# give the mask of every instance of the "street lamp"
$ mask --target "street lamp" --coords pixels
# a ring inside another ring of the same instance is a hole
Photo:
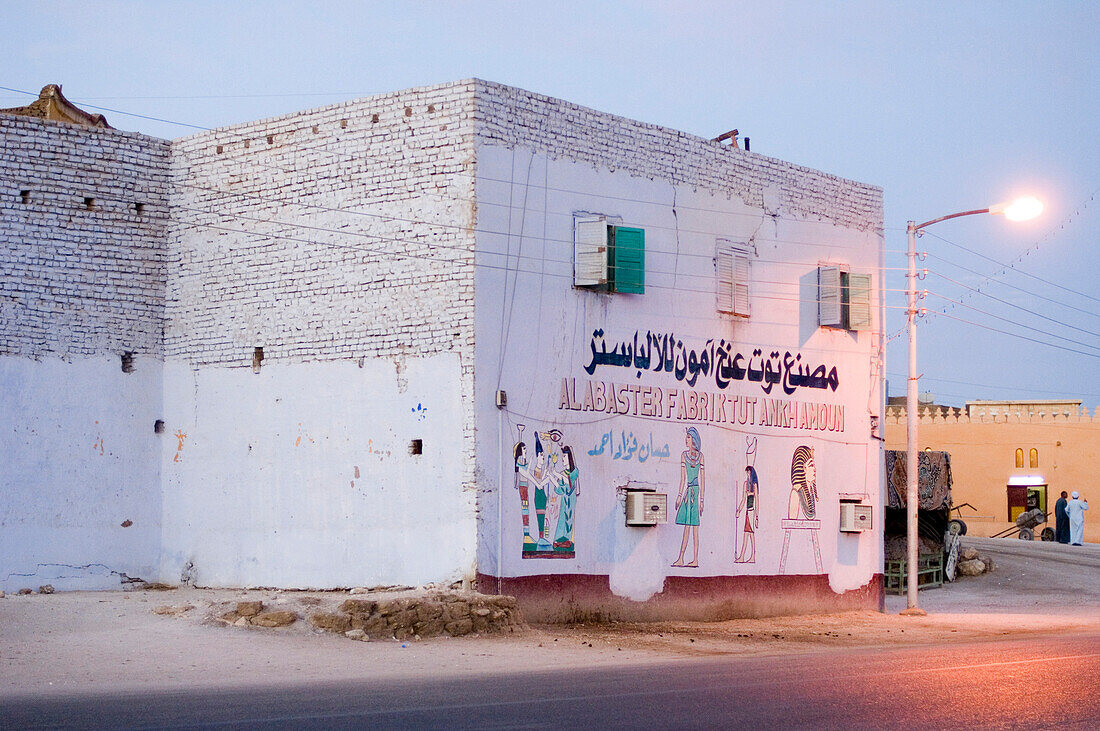
[[[906,464],[907,486],[906,506],[907,538],[907,608],[901,613],[908,615],[924,615],[925,611],[918,608],[918,505],[919,501],[917,435],[918,426],[917,357],[915,323],[917,313],[916,266],[916,236],[929,226],[950,219],[979,214],[1003,214],[1008,219],[1014,221],[1028,220],[1039,215],[1043,209],[1043,203],[1029,196],[981,209],[960,212],[936,218],[917,225],[911,220],[907,223],[908,245],[907,325],[908,333],[908,373],[906,407],[907,411],[907,459]]]

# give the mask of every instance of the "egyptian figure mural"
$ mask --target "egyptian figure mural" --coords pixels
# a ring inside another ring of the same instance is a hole
[[[746,437],[746,462],[744,481],[742,485],[741,496],[735,513],[735,563],[755,563],[755,534],[759,526],[758,502],[759,498],[759,479],[754,466],[757,446],[757,437]],[[741,542],[740,551],[736,553],[736,524],[743,514],[744,518],[741,522]]]
[[[572,447],[563,443],[563,433],[557,429],[534,433],[533,448],[529,451],[528,444],[523,440],[524,425],[518,425],[519,439],[513,448],[515,479],[514,486],[519,492],[524,534],[522,552],[523,558],[575,558],[575,507],[580,492],[578,467]],[[530,502],[534,503],[535,522],[533,526],[530,519]]]
[[[822,564],[818,533],[820,528],[820,520],[816,519],[817,499],[817,474],[813,451],[810,446],[800,445],[793,451],[791,467],[791,489],[788,501],[787,517],[780,522],[784,533],[783,544],[781,552],[779,574],[785,573],[790,543],[794,535],[809,535],[812,544],[813,556],[817,573],[822,573]]]
[[[704,508],[705,478],[704,458],[701,449],[701,440],[698,430],[694,427],[688,427],[685,434],[685,450],[681,456],[681,478],[676,503],[676,524],[684,526],[682,540],[678,557],[672,566],[697,568],[699,549],[699,527]],[[693,547],[692,561],[683,562],[690,535]]]
[[[816,515],[817,492],[816,481],[816,467],[811,447],[804,445],[797,447],[792,457],[791,476],[792,485],[788,507],[788,519],[794,519],[803,518],[813,520]]]

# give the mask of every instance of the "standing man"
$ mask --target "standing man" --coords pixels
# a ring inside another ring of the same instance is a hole
[[[1083,544],[1084,524],[1084,511],[1088,510],[1088,504],[1086,500],[1079,499],[1079,491],[1073,491],[1072,495],[1072,499],[1068,501],[1066,509],[1068,517],[1070,540],[1071,545],[1081,546]]]
[[[1067,491],[1062,491],[1060,497],[1056,502],[1055,509],[1055,538],[1057,542],[1064,544],[1069,544],[1069,521],[1066,508],[1067,504]]]

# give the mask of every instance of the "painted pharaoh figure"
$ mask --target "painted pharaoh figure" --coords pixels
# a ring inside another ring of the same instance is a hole
[[[747,463],[741,497],[736,512],[737,516],[744,515],[741,547],[735,558],[735,563],[755,563],[755,533],[759,526],[759,514],[758,510],[759,490],[758,476],[754,466],[757,444],[757,439],[753,437],[746,437],[747,444],[746,457]]]
[[[705,478],[704,459],[701,449],[701,440],[698,430],[694,427],[690,427],[686,430],[685,443],[686,449],[681,455],[681,479],[676,504],[676,523],[684,526],[683,536],[678,558],[671,566],[697,568],[699,551],[699,527],[704,508]],[[694,550],[691,562],[685,563],[684,558],[690,534]]]
[[[579,494],[579,470],[571,447],[562,443],[562,432],[556,429],[534,433],[533,463],[527,459],[527,445],[523,440],[524,425],[518,425],[520,440],[514,446],[515,487],[519,490],[524,531],[522,557],[527,558],[575,558],[574,534],[576,500]],[[536,535],[531,534],[530,501],[534,502]]]
[[[820,526],[820,520],[816,519],[817,496],[817,476],[813,448],[802,444],[793,451],[791,467],[791,489],[788,502],[787,517],[780,522],[784,535],[780,558],[779,574],[785,574],[789,547],[794,534],[809,534],[811,542],[816,573],[822,573],[822,564],[818,533]]]
[[[816,477],[816,469],[812,447],[803,445],[796,448],[792,456],[791,477],[792,486],[788,506],[788,519],[814,519],[816,515],[817,492]]]

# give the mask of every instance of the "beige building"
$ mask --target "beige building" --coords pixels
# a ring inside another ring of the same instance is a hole
[[[1077,490],[1097,508],[1085,513],[1085,541],[1100,544],[1100,408],[1091,417],[1080,401],[1052,400],[1048,401],[969,401],[963,409],[922,404],[918,434],[918,449],[944,450],[951,455],[954,506],[969,502],[973,507],[954,512],[966,522],[969,535],[990,536],[1013,527],[1016,515],[1034,506],[1050,513],[1049,527],[1054,527],[1053,507],[1061,492]],[[887,409],[885,424],[886,449],[906,449],[906,409],[893,403]]]

